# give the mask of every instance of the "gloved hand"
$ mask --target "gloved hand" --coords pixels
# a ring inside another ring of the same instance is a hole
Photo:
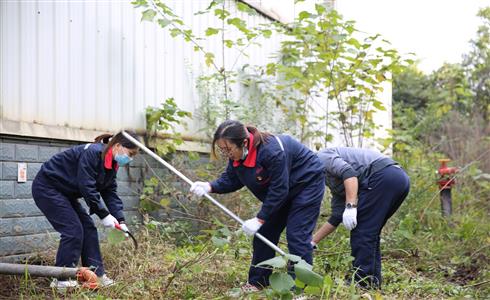
[[[313,241],[310,242],[310,243],[312,247],[314,250],[317,249],[317,243],[316,243]]]
[[[110,214],[109,214],[101,220],[102,223],[105,227],[110,228],[115,228],[115,225],[119,223],[116,218],[115,218]]]
[[[129,230],[125,223],[120,223],[120,227],[125,234],[126,237],[129,237],[129,234],[126,232],[129,232]]]
[[[263,225],[264,221],[257,218],[257,217],[246,220],[243,224],[242,227],[242,229],[246,235],[254,235],[260,228]]]
[[[212,192],[211,191],[211,187],[210,183],[206,182],[202,182],[196,181],[191,185],[190,192],[194,193],[196,195],[201,197],[206,193]]]
[[[353,207],[351,208],[345,208],[343,215],[343,224],[349,231],[354,229],[357,225],[357,208]]]

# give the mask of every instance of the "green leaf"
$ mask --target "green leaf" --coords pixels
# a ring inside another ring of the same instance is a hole
[[[272,34],[272,31],[267,29],[265,29],[261,31],[263,36],[267,38],[270,38]]]
[[[171,24],[171,21],[167,19],[158,19],[158,24],[163,28],[164,28],[168,25]]]
[[[290,261],[295,262],[300,262],[302,260],[300,256],[295,255],[291,254],[287,254],[284,256],[290,260]]]
[[[147,7],[147,1],[145,0],[137,0],[130,3],[136,7],[136,8],[141,7]]]
[[[219,33],[220,29],[210,27],[206,29],[205,34],[207,36],[211,36],[216,34]]]
[[[141,22],[142,21],[153,21],[153,20],[156,15],[156,11],[155,11],[151,9],[146,9],[142,14]]]
[[[164,207],[168,207],[170,204],[171,203],[170,199],[166,198],[162,198],[159,203],[160,203],[160,205]]]
[[[119,230],[115,229],[113,229],[109,231],[107,235],[108,243],[112,245],[118,244],[123,241],[125,240],[125,236],[123,232]]]
[[[259,266],[269,266],[277,268],[282,268],[286,266],[286,262],[283,257],[279,256],[277,256],[273,258],[259,263],[259,264],[255,265],[258,267]]]
[[[381,111],[386,111],[386,109],[381,101],[375,100],[373,102],[373,106],[377,109]]]
[[[321,287],[323,283],[323,277],[318,274],[314,272],[308,267],[303,264],[298,263],[294,265],[294,267],[295,273],[298,279],[299,280],[310,286],[314,286]]]
[[[213,236],[211,239],[214,245],[218,247],[222,247],[227,244],[229,243],[227,239],[217,237]]]
[[[310,13],[306,11],[303,11],[299,13],[299,20],[301,21],[310,17],[311,15]]]
[[[205,62],[208,67],[212,65],[214,62],[214,54],[210,52],[207,52],[205,55]]]
[[[224,42],[226,47],[229,48],[231,48],[233,45],[234,44],[232,40],[226,40],[222,41]]]
[[[216,15],[219,19],[223,20],[229,16],[231,14],[227,11],[222,9],[215,9],[214,11],[215,17]]]
[[[293,279],[290,275],[285,272],[276,272],[269,276],[269,278],[270,284],[273,290],[278,291],[276,292],[282,293],[289,292],[289,291],[295,284],[294,280]]]

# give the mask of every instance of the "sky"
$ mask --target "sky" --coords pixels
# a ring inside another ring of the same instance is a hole
[[[490,5],[490,0],[335,0],[335,7],[346,20],[355,20],[357,29],[372,34],[379,33],[393,45],[401,54],[413,52],[420,61],[419,68],[427,74],[442,66],[444,62],[455,63],[462,62],[462,53],[468,53],[470,48],[469,40],[476,36],[477,27],[483,23],[476,15],[479,9]],[[298,7],[287,6],[283,0],[263,0],[273,11],[290,16],[292,11],[298,12]]]

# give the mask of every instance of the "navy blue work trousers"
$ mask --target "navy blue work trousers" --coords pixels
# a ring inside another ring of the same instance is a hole
[[[400,206],[408,194],[410,185],[409,177],[402,168],[396,165],[392,165],[381,170],[370,176],[368,187],[360,190],[359,197],[357,215],[357,227],[351,231],[351,253],[354,258],[353,265],[355,273],[355,280],[364,286],[379,287],[382,281],[381,270],[380,235],[382,229],[388,220],[396,211]]]
[[[42,173],[38,173],[32,184],[32,193],[35,203],[48,220],[55,230],[61,234],[61,237],[56,258],[56,266],[63,267],[76,267],[81,256],[82,266],[87,267],[94,267],[96,275],[101,276],[105,273],[101,255],[97,229],[93,220],[77,199],[71,199],[62,193],[58,191]]]
[[[312,253],[313,249],[310,243],[312,238],[312,234],[318,218],[325,188],[325,180],[323,174],[321,174],[311,182],[301,191],[278,211],[271,216],[258,231],[261,234],[274,244],[278,243],[282,232],[286,228],[286,235],[289,253],[302,257],[307,262],[312,264],[313,260]],[[248,282],[258,287],[264,287],[269,285],[269,277],[272,272],[271,270],[254,266],[263,261],[273,258],[276,252],[259,239],[254,236],[253,243],[253,250],[252,265],[249,270]]]

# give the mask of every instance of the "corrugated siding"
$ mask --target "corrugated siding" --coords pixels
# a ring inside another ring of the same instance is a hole
[[[202,54],[193,51],[193,46],[179,38],[174,39],[164,30],[152,23],[140,22],[141,10],[133,8],[129,1],[0,1],[0,63],[1,69],[0,90],[1,120],[60,127],[104,131],[113,131],[122,128],[144,128],[144,109],[148,106],[158,106],[161,101],[174,96],[180,108],[193,112],[198,105],[198,99],[194,87],[194,79],[205,71]],[[202,33],[207,26],[220,27],[219,20],[213,17],[194,16],[193,13],[206,8],[208,1],[188,0],[171,2],[174,9],[196,33]],[[262,47],[249,48],[250,58],[242,57],[237,67],[244,63],[265,64],[273,51],[279,47],[278,37],[262,41]],[[228,1],[229,9],[252,25],[270,21],[261,15],[251,17],[235,10],[233,1]],[[207,49],[219,53],[220,47],[216,39],[209,39],[203,43]],[[234,62],[237,54],[232,50],[227,50],[225,60],[228,66]],[[33,135],[29,126],[18,127],[18,134]],[[193,123],[187,133],[196,133],[199,124]],[[58,138],[73,139],[73,136],[54,136]],[[221,57],[217,54],[216,61],[220,64]]]

